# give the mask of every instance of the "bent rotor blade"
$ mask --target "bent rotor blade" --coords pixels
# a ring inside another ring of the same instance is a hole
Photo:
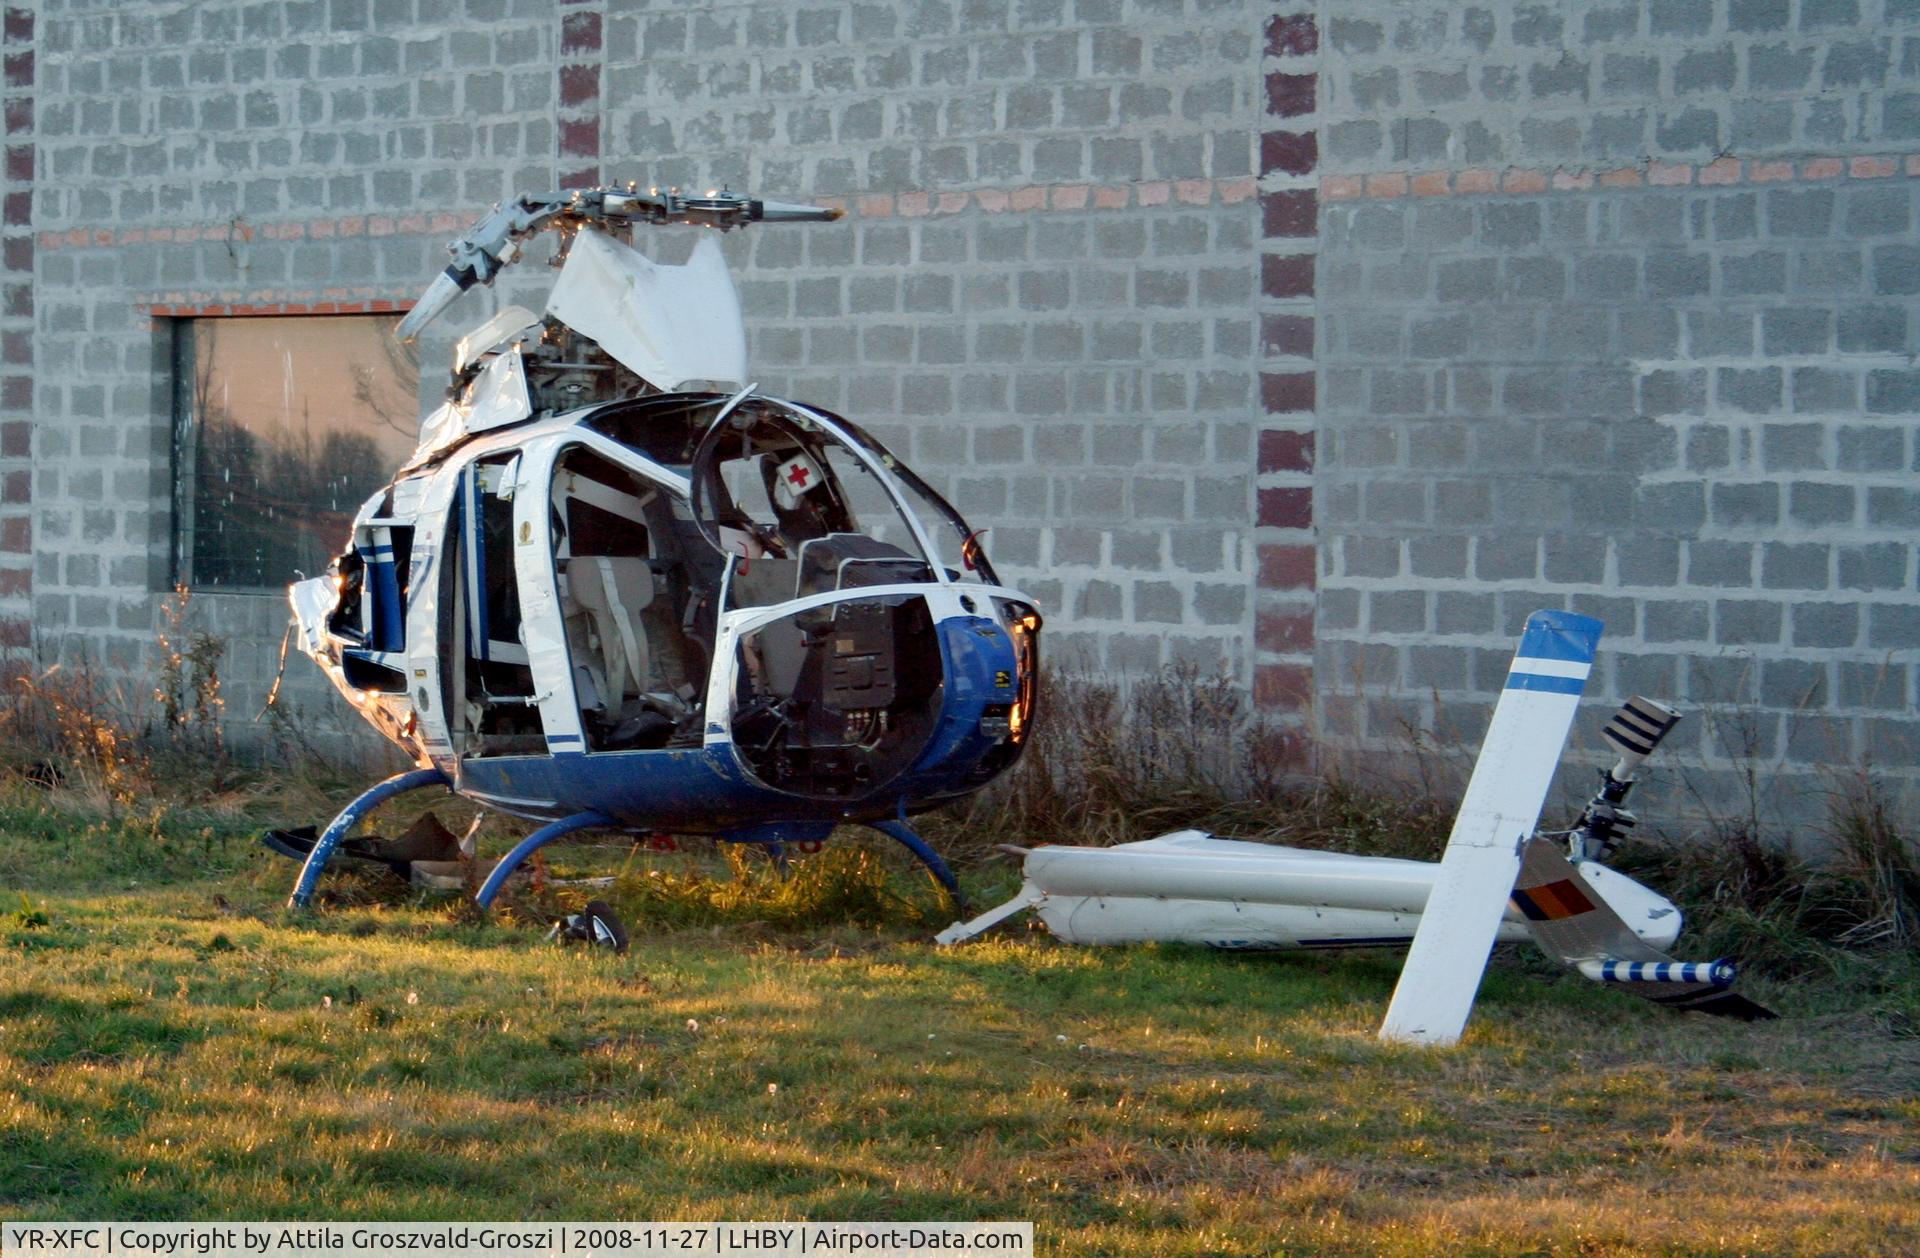
[[[421,298],[394,329],[394,337],[402,343],[413,343],[427,326],[463,291],[460,285],[450,274],[444,272],[437,276]]]
[[[1381,1040],[1436,1045],[1454,1044],[1464,1028],[1527,844],[1531,838],[1594,657],[1603,626],[1596,618],[1544,609],[1531,614],[1459,810],[1433,891],[1427,902],[1379,1036]]]

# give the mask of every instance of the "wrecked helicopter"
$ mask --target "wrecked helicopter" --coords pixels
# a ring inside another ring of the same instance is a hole
[[[1748,1021],[1771,1020],[1773,1012],[1731,989],[1737,972],[1732,960],[1679,961],[1667,952],[1681,936],[1682,914],[1669,900],[1603,863],[1638,818],[1624,806],[1645,762],[1681,719],[1678,711],[1642,695],[1626,701],[1601,732],[1618,758],[1572,828],[1549,834],[1537,826],[1602,634],[1602,621],[1574,613],[1543,608],[1528,618],[1439,863],[1236,841],[1190,830],[1106,848],[1044,846],[1012,850],[1023,858],[1024,884],[1012,899],[935,937],[940,945],[960,944],[1029,911],[1066,942],[1100,945],[1169,940],[1237,951],[1401,947],[1409,952],[1379,1034],[1384,1041],[1439,1046],[1457,1042],[1467,1022],[1494,942],[1529,940],[1582,978],[1673,1008]]]
[[[489,870],[474,899],[488,908],[526,858],[550,842],[583,831],[696,834],[768,850],[820,843],[837,825],[866,825],[905,846],[964,908],[953,872],[910,826],[910,817],[976,791],[1015,764],[1034,728],[1041,613],[1032,598],[1001,584],[975,530],[931,487],[851,419],[761,393],[749,379],[741,306],[713,234],[702,236],[683,265],[657,264],[632,246],[636,227],[832,221],[837,211],[736,196],[601,188],[520,198],[494,210],[448,247],[453,259],[397,329],[410,340],[464,291],[493,281],[537,234],[553,233],[558,274],[542,313],[508,304],[457,340],[447,398],[422,418],[417,447],[391,483],[368,498],[328,573],[290,586],[296,641],[353,707],[418,765],[363,792],[322,828],[271,831],[267,845],[303,863],[289,903],[307,907],[336,853],[408,869],[474,855],[444,830],[379,841],[346,837],[375,807],[404,792],[444,787],[486,808],[542,823]],[[940,934],[957,944],[1029,910],[1066,942],[1187,941],[1234,949],[1410,945],[1382,1038],[1443,1045],[1460,1037],[1494,941],[1529,937],[1581,975],[1670,1006],[1754,1020],[1771,1013],[1730,990],[1732,964],[1672,959],[1681,918],[1672,903],[1599,863],[1632,817],[1623,807],[1636,770],[1679,717],[1655,700],[1633,699],[1604,732],[1621,756],[1561,850],[1536,827],[1603,629],[1590,617],[1545,610],[1529,618],[1443,859],[1437,865],[1241,843],[1191,831],[1106,849],[1043,847],[1024,853],[1025,884],[1013,900]],[[619,948],[626,932],[607,907],[593,901],[554,932]]]
[[[908,824],[912,815],[975,791],[1015,763],[1032,728],[1041,615],[1032,599],[1001,584],[977,534],[938,493],[853,420],[761,393],[750,379],[740,304],[714,234],[703,234],[682,266],[655,263],[632,245],[635,229],[676,223],[719,229],[837,219],[838,211],[737,196],[609,187],[520,198],[494,210],[448,247],[453,260],[395,332],[410,340],[463,291],[492,281],[540,233],[551,233],[558,275],[541,314],[509,304],[456,342],[448,399],[422,417],[418,446],[393,481],[366,501],[328,572],[290,586],[296,641],[349,703],[419,766],[368,789],[321,830],[274,831],[268,844],[303,863],[289,903],[305,907],[346,836],[371,809],[404,792],[442,786],[488,809],[544,823],[493,867],[476,898],[485,908],[528,855],[561,836],[587,830],[701,834],[770,851],[822,841],[837,824],[867,825],[906,846],[958,902],[954,875]],[[399,864],[422,853],[350,840],[345,851]],[[617,922],[572,922],[581,937],[611,942]]]

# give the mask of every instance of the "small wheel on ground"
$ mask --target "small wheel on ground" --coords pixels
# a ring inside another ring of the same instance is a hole
[[[628,950],[629,938],[624,926],[613,909],[604,902],[595,900],[587,903],[577,918],[579,937],[594,946],[607,948],[616,954],[623,954]]]

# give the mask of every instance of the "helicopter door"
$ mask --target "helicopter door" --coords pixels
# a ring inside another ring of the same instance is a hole
[[[414,512],[425,481],[417,477],[403,480],[372,498],[358,515],[349,552],[340,561],[345,578],[330,628],[353,643],[341,652],[342,673],[349,686],[365,691],[400,693],[406,691],[407,611],[415,565],[413,552]]]

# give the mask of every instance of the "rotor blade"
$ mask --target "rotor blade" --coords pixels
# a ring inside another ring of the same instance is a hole
[[[772,201],[759,201],[757,219],[763,222],[830,222],[839,220],[844,214],[842,209]]]
[[[401,321],[393,333],[402,343],[410,343],[464,290],[449,271],[443,271],[433,282],[409,313]]]
[[[1379,1035],[1382,1040],[1437,1045],[1453,1044],[1463,1030],[1520,866],[1523,849],[1533,833],[1604,627],[1596,618],[1545,609],[1530,616],[1459,810],[1440,869]]]

